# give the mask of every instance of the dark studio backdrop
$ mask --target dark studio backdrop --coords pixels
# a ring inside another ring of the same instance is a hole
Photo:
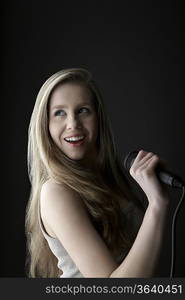
[[[30,188],[27,172],[26,156],[27,152],[27,132],[30,118],[36,96],[42,84],[51,75],[62,68],[79,67],[86,68],[92,72],[102,91],[112,123],[119,151],[123,159],[130,150],[142,149],[156,153],[168,162],[169,167],[185,180],[185,135],[184,72],[185,63],[184,58],[184,8],[183,1],[147,1],[39,1],[10,1],[5,4],[1,12],[2,27],[2,58],[1,141],[3,176],[1,191],[1,260],[0,277],[25,277],[25,241],[24,228],[25,208],[28,200]],[[181,190],[170,190],[171,195],[170,214],[165,232],[164,241],[159,264],[159,277],[169,277],[171,252],[171,219],[172,215],[181,195]],[[175,277],[185,277],[185,205],[183,204],[179,213],[176,226],[176,254]]]

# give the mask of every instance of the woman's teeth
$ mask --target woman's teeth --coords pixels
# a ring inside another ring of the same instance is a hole
[[[84,139],[85,136],[80,136],[76,137],[64,138],[67,142],[74,142],[79,141],[83,139]]]

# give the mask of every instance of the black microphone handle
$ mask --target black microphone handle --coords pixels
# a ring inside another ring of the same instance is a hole
[[[177,188],[181,188],[185,185],[181,178],[179,176],[172,174],[168,171],[167,172],[160,170],[161,169],[157,167],[156,170],[156,175],[160,181],[170,186]],[[125,168],[128,170],[130,169],[139,151],[136,150],[136,151],[129,152],[127,156],[125,157],[124,164]]]
[[[170,186],[177,188],[182,188],[184,185],[181,179],[177,175],[173,175],[168,172],[169,173],[167,173],[163,171],[159,171],[157,172],[156,173],[156,174],[160,181]]]

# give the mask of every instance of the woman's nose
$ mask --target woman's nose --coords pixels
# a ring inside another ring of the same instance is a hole
[[[73,130],[73,129],[81,127],[81,123],[78,117],[79,116],[74,115],[73,116],[69,116],[67,120],[67,129],[69,129]]]

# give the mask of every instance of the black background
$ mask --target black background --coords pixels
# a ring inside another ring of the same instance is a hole
[[[185,180],[184,157],[185,150],[184,89],[184,35],[185,31],[184,22],[184,8],[183,1],[147,1],[50,1],[8,1],[1,10],[2,29],[1,42],[2,57],[1,140],[2,159],[1,216],[1,253],[0,277],[25,277],[25,242],[24,227],[25,209],[29,196],[30,186],[27,174],[26,154],[27,156],[27,133],[30,117],[39,88],[48,77],[60,69],[74,67],[83,67],[88,69],[92,72],[102,91],[112,123],[113,128],[120,153],[123,158],[130,150],[141,149],[157,153],[168,162],[170,168]],[[171,238],[171,217],[181,195],[181,190],[170,190],[171,194],[170,213],[159,265],[159,277],[168,277],[170,268]],[[185,272],[185,228],[185,208],[183,204],[177,220],[177,228],[175,277],[185,277]]]

